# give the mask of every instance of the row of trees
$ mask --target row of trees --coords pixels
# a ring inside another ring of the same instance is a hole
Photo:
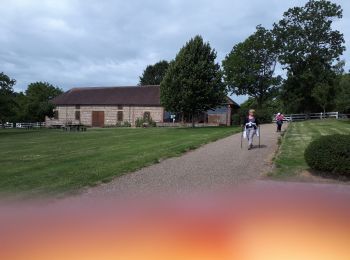
[[[0,74],[0,124],[7,122],[41,122],[45,120],[45,116],[53,117],[53,105],[48,101],[64,92],[59,88],[54,86],[46,82],[37,82],[29,84],[27,90],[23,92],[16,93],[13,88],[17,81],[2,72]]]
[[[281,110],[294,113],[303,112],[314,112],[329,109],[335,109],[341,112],[350,112],[349,107],[350,98],[349,91],[348,74],[344,74],[344,61],[339,60],[345,50],[343,34],[332,28],[333,21],[342,18],[342,10],[341,6],[325,0],[318,1],[310,0],[302,7],[291,8],[283,14],[283,19],[273,25],[272,29],[268,30],[258,25],[256,32],[243,42],[236,45],[223,62],[226,82],[236,94],[246,94],[254,98],[256,107],[277,107]],[[282,68],[286,73],[285,79],[275,73],[276,65]]]
[[[174,60],[169,63],[165,61],[147,67],[140,80],[140,85],[149,85],[160,84],[162,91],[162,103],[169,111],[193,113],[213,108],[223,101],[226,92],[249,96],[248,104],[256,108],[270,110],[274,109],[286,112],[312,112],[329,109],[335,109],[341,112],[350,112],[349,79],[349,74],[345,74],[343,68],[345,63],[339,59],[345,50],[343,34],[332,28],[333,21],[342,18],[342,10],[341,6],[325,0],[316,1],[310,0],[304,6],[291,8],[284,13],[282,19],[273,25],[271,31],[258,24],[255,32],[242,42],[235,45],[232,50],[222,62],[222,68],[215,62],[216,52],[210,48],[209,43],[204,43],[202,38],[198,36],[188,42],[180,51]],[[280,74],[276,73],[277,68]]]

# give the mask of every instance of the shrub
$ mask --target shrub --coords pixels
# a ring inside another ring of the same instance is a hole
[[[131,127],[131,123],[127,121],[125,121],[124,120],[123,127]]]
[[[342,175],[350,177],[350,135],[340,135],[338,134],[336,135],[323,136],[311,142],[305,151],[305,159],[310,168],[323,172],[330,173],[334,175]]]
[[[137,118],[135,121],[135,126],[138,127],[142,127],[143,126],[144,120],[143,118]]]
[[[138,127],[144,127],[145,124],[148,127],[156,127],[156,122],[151,118],[148,119],[148,120],[141,118],[137,118],[135,122],[135,126]]]
[[[126,121],[122,122],[118,122],[116,123],[116,127],[131,127],[131,123],[127,122],[129,121]]]

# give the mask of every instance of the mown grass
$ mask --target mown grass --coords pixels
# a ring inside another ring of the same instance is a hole
[[[114,177],[133,171],[148,165],[156,163],[161,159],[176,156],[189,150],[194,149],[203,144],[214,141],[240,131],[240,128],[213,127],[213,128],[177,129],[156,128],[144,129],[90,129],[86,132],[66,132],[46,129],[40,130],[0,130],[0,193],[4,195],[55,196],[77,191],[84,187],[97,185],[98,183],[110,181]]]
[[[283,137],[279,152],[275,159],[276,169],[270,175],[277,178],[293,177],[298,175],[302,171],[308,170],[308,166],[304,158],[304,152],[306,148],[312,140],[322,135],[341,134],[350,135],[350,121],[330,120],[315,120],[311,121],[297,122],[290,124],[287,131]]]

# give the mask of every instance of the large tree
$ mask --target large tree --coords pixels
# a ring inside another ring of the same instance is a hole
[[[276,36],[278,44],[280,50],[279,61],[287,71],[287,78],[284,82],[282,92],[282,97],[284,102],[289,108],[291,112],[308,112],[320,109],[313,90],[317,86],[334,86],[334,81],[336,77],[335,64],[339,59],[345,49],[343,36],[339,31],[332,29],[333,20],[342,18],[342,10],[340,6],[329,1],[323,0],[318,1],[310,0],[302,7],[297,7],[291,8],[283,14],[283,19],[274,25],[273,31]]]
[[[211,48],[210,44],[204,42],[201,36],[196,36],[188,42],[181,48],[174,61],[171,62],[164,79],[161,84],[161,104],[169,111],[185,114],[190,114],[192,117],[192,123],[194,127],[194,119],[196,114],[205,111],[216,108],[216,107],[225,103],[226,93],[226,88],[222,81],[222,73],[219,65],[215,61],[217,55],[215,50]]]
[[[12,79],[8,76],[2,72],[0,74],[0,122],[1,124],[10,118],[13,114],[14,109],[15,107],[13,86],[15,85],[16,81],[17,80]]]
[[[164,77],[169,66],[168,62],[164,60],[162,60],[153,65],[148,65],[144,71],[143,74],[140,78],[140,80],[139,84],[142,85],[159,85],[162,81]]]
[[[268,30],[261,26],[257,26],[255,33],[250,36],[243,42],[239,43],[233,47],[232,51],[228,54],[223,62],[224,73],[225,82],[229,87],[232,92],[238,95],[248,95],[256,100],[259,108],[262,106],[265,101],[272,97],[276,93],[281,81],[281,77],[274,75],[277,62],[277,58],[278,54],[275,42],[274,36],[271,31]]]
[[[338,86],[337,91],[335,102],[336,102],[336,108],[339,112],[350,113],[350,73],[348,74],[342,75]]]
[[[13,115],[10,120],[13,122],[26,122],[29,120],[29,116],[27,113],[28,99],[24,92],[18,92],[20,93],[15,93],[14,97],[15,107]]]
[[[27,107],[26,111],[28,119],[32,121],[40,122],[45,120],[45,116],[53,117],[53,109],[54,107],[50,100],[64,92],[59,88],[54,86],[46,82],[36,82],[30,84],[25,92],[27,97]]]

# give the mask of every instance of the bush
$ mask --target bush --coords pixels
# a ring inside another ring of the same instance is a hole
[[[142,118],[137,118],[135,122],[135,126],[138,127],[145,127],[143,126],[150,127],[156,127],[156,122],[151,118],[150,118],[147,120],[146,120]]]
[[[116,123],[116,127],[131,127],[131,123],[127,122],[129,121],[126,121],[122,122],[118,122]]]
[[[142,127],[145,121],[143,118],[137,118],[135,121],[135,126],[138,127]]]
[[[340,135],[338,134],[336,135],[323,136],[311,142],[305,151],[305,159],[310,168],[317,170],[322,172],[331,173],[336,176],[338,175],[342,175],[350,177],[350,135]]]
[[[124,120],[123,127],[131,127],[131,123],[127,121],[125,121]]]

